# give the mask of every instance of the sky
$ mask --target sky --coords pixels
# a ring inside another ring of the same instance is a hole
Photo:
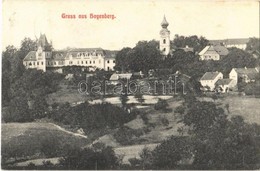
[[[21,42],[26,36],[32,39],[39,38],[40,34],[46,34],[48,41],[52,41],[54,49],[63,49],[68,47],[85,48],[91,48],[100,47],[104,49],[115,50],[119,50],[125,47],[134,47],[139,40],[160,40],[159,32],[161,28],[161,24],[164,14],[169,24],[168,28],[171,33],[171,40],[173,40],[175,34],[187,36],[194,35],[203,36],[209,39],[246,38],[251,37],[259,37],[259,2],[255,0],[234,1],[198,0],[194,1],[190,0],[131,0],[92,0],[90,1],[77,0],[2,0],[2,50],[8,45],[13,45],[19,48]],[[89,17],[91,13],[95,15],[106,14],[115,16],[115,19],[94,19]],[[75,19],[62,18],[62,14],[71,15],[76,15]],[[88,19],[79,19],[77,15],[86,15]]]

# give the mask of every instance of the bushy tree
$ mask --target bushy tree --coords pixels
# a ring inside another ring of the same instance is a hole
[[[62,169],[79,170],[107,170],[115,169],[117,168],[119,164],[118,159],[115,154],[115,153],[111,147],[102,147],[98,149],[88,148],[86,148],[82,150],[80,149],[75,149],[69,150],[67,154],[65,155],[61,161],[61,167]]]

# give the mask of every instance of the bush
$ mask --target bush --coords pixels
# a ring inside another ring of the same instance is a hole
[[[169,124],[169,122],[167,118],[165,117],[163,117],[159,120],[161,120],[161,122],[164,126],[168,126]]]
[[[166,100],[163,100],[159,98],[157,103],[155,104],[154,109],[157,110],[161,110],[166,111],[168,106],[169,106]]]
[[[119,129],[114,135],[114,137],[117,141],[118,142],[122,145],[131,145],[132,143],[132,139],[139,137],[142,135],[143,135],[144,131],[141,129],[137,129],[135,130],[127,127],[123,127]]]

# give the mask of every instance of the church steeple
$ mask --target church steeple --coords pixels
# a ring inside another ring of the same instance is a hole
[[[165,14],[163,20],[161,24],[162,28],[167,28],[169,24],[166,19]]]
[[[166,56],[167,55],[170,53],[170,32],[167,28],[169,24],[166,19],[165,14],[163,20],[161,23],[162,28],[160,32],[160,50],[162,53],[162,54]]]

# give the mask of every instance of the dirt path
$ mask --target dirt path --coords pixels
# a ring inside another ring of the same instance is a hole
[[[85,135],[81,135],[83,134],[76,133],[69,131],[68,131],[65,129],[61,127],[60,126],[53,123],[47,123],[54,126],[58,129],[69,134],[80,137],[88,139],[86,138],[89,138]]]

